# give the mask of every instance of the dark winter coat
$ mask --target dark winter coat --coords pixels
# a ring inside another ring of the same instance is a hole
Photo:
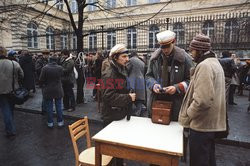
[[[129,63],[127,67],[128,67],[128,79],[129,87],[135,90],[136,96],[136,100],[145,100],[145,88],[144,71],[145,63],[136,56],[135,56],[131,58],[130,59]]]
[[[221,58],[223,59],[219,59],[219,61],[224,71],[225,77],[232,78],[233,74],[236,72],[237,68],[235,63],[233,59],[231,58]]]
[[[100,79],[101,77],[101,72],[102,64],[103,60],[102,57],[98,57],[95,61],[94,68],[94,77],[95,75],[96,79]]]
[[[57,62],[52,62],[43,67],[41,72],[39,81],[42,86],[42,93],[44,98],[47,99],[62,98],[63,96],[63,90],[61,80],[63,73],[63,68],[55,63]]]
[[[74,60],[70,57],[64,60],[62,60],[61,64],[63,68],[63,72],[62,81],[63,84],[71,84],[73,87],[74,81],[75,83],[74,67]]]
[[[35,65],[32,59],[32,56],[30,55],[25,55],[20,58],[19,63],[21,67],[22,68],[24,73],[23,86],[24,87],[28,90],[35,89],[35,82],[34,78],[35,74]]]
[[[131,98],[128,93],[130,92],[127,88],[127,81],[126,83],[127,72],[124,68],[112,61],[110,61],[110,67],[107,68],[102,74],[102,79],[104,83],[105,84],[101,85],[102,91],[102,98],[103,102],[102,111],[102,118],[105,124],[107,124],[115,120],[120,120],[124,118],[129,110],[129,105],[133,103],[132,102]]]
[[[48,59],[41,57],[39,58],[38,58],[35,64],[35,69],[38,79],[40,76],[40,74],[43,67],[47,64],[48,64]]]
[[[177,121],[179,112],[182,102],[182,100],[185,94],[178,88],[178,83],[184,82],[187,86],[189,84],[190,80],[190,70],[193,65],[192,59],[190,57],[184,50],[177,47],[174,47],[174,48],[171,54],[172,54],[173,58],[170,71],[170,85],[175,86],[177,90],[176,93],[170,96],[172,103],[173,101],[171,119],[175,121]],[[150,59],[147,72],[145,77],[146,81],[146,84],[149,89],[149,92],[148,97],[149,95],[148,108],[149,114],[151,114],[151,110],[152,102],[156,99],[156,95],[152,90],[154,84],[160,84],[159,82],[161,79],[161,74],[162,58],[162,54],[161,49],[157,49],[152,55]]]

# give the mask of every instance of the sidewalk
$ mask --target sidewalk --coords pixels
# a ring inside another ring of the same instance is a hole
[[[248,101],[248,91],[244,91],[244,96],[239,96],[235,95],[235,101],[238,105],[229,106],[229,112],[228,110],[230,132],[228,137],[229,138],[218,141],[218,143],[237,146],[245,147],[250,149],[250,113],[247,113]],[[92,99],[92,90],[85,90],[85,96],[86,104],[79,104],[76,106],[76,110],[72,112],[63,112],[65,118],[76,119],[82,118],[87,115],[90,121],[100,123],[101,121],[101,115],[102,114],[98,113],[97,106],[97,102]],[[25,104],[18,106],[16,106],[19,110],[31,112],[36,113],[41,113],[41,106],[42,98],[41,89],[37,87],[37,91]]]

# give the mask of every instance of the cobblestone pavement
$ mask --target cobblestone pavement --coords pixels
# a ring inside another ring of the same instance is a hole
[[[225,140],[220,141],[220,143],[239,146],[246,147],[250,148],[250,113],[247,113],[247,108],[249,103],[248,98],[248,91],[245,91],[243,96],[239,96],[235,95],[235,102],[239,104],[237,105],[229,106],[228,117],[229,115],[229,124],[230,130],[228,138]],[[85,89],[85,99],[86,103],[84,104],[78,104],[75,111],[73,112],[64,112],[65,117],[75,118],[73,119],[81,118],[87,115],[90,121],[95,121],[100,122],[101,120],[101,114],[98,112],[97,107],[97,102],[93,100],[92,95],[92,90],[90,89]],[[41,112],[41,106],[42,98],[41,89],[37,87],[37,92],[27,102],[22,105],[17,107],[19,108],[33,112]]]
[[[73,166],[74,164],[74,154],[72,145],[67,126],[60,128],[48,129],[46,125],[46,118],[39,114],[35,114],[24,112],[19,111],[15,111],[15,119],[17,130],[18,135],[14,138],[8,139],[3,135],[4,131],[4,127],[1,113],[0,116],[0,166],[12,166],[16,165],[23,166]],[[250,166],[250,149],[243,148],[225,145],[216,145],[216,154],[217,162],[218,166]],[[96,133],[101,129],[101,123],[90,122],[90,131],[92,136]],[[125,160],[126,166],[147,166],[148,164]],[[74,121],[72,120],[65,119],[65,123],[66,125],[70,124]],[[80,142],[80,150],[86,145],[85,142]],[[189,165],[184,163],[180,163],[180,166],[184,166]]]

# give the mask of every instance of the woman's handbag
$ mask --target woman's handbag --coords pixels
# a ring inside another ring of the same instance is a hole
[[[10,98],[13,103],[19,105],[23,104],[24,102],[28,100],[29,94],[28,90],[23,87],[19,87],[19,88],[15,90],[14,87],[15,81],[14,76],[14,72],[15,70],[13,60],[12,62],[13,66],[12,85],[12,92],[10,94]]]

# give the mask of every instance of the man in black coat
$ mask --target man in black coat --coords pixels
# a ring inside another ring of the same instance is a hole
[[[61,55],[62,57],[60,62],[63,68],[62,85],[63,85],[64,95],[63,102],[64,106],[64,110],[66,110],[69,112],[71,112],[75,110],[75,104],[76,106],[75,99],[75,98],[73,90],[74,85],[75,81],[74,68],[74,61],[70,55],[70,52],[67,50],[62,50]]]
[[[47,123],[48,127],[52,128],[54,124],[53,121],[53,101],[55,101],[55,105],[57,114],[57,123],[59,127],[63,126],[64,125],[62,113],[62,105],[63,91],[61,79],[63,74],[63,68],[56,63],[57,61],[57,56],[53,56],[49,58],[49,63],[45,66],[42,69],[39,80],[41,85],[42,85],[42,92],[45,106],[46,106],[48,118]]]
[[[233,102],[233,95],[234,95],[230,90],[231,81],[234,73],[236,72],[237,68],[235,63],[232,57],[232,53],[228,51],[223,51],[222,53],[222,57],[219,61],[224,71],[225,79],[226,95],[226,100],[228,104],[232,105],[236,105],[237,104]]]
[[[23,87],[25,87],[28,91],[33,90],[34,93],[35,91],[35,65],[32,59],[32,55],[26,50],[23,50],[21,53],[21,58],[20,56],[19,63],[20,65],[23,70],[24,74]]]

